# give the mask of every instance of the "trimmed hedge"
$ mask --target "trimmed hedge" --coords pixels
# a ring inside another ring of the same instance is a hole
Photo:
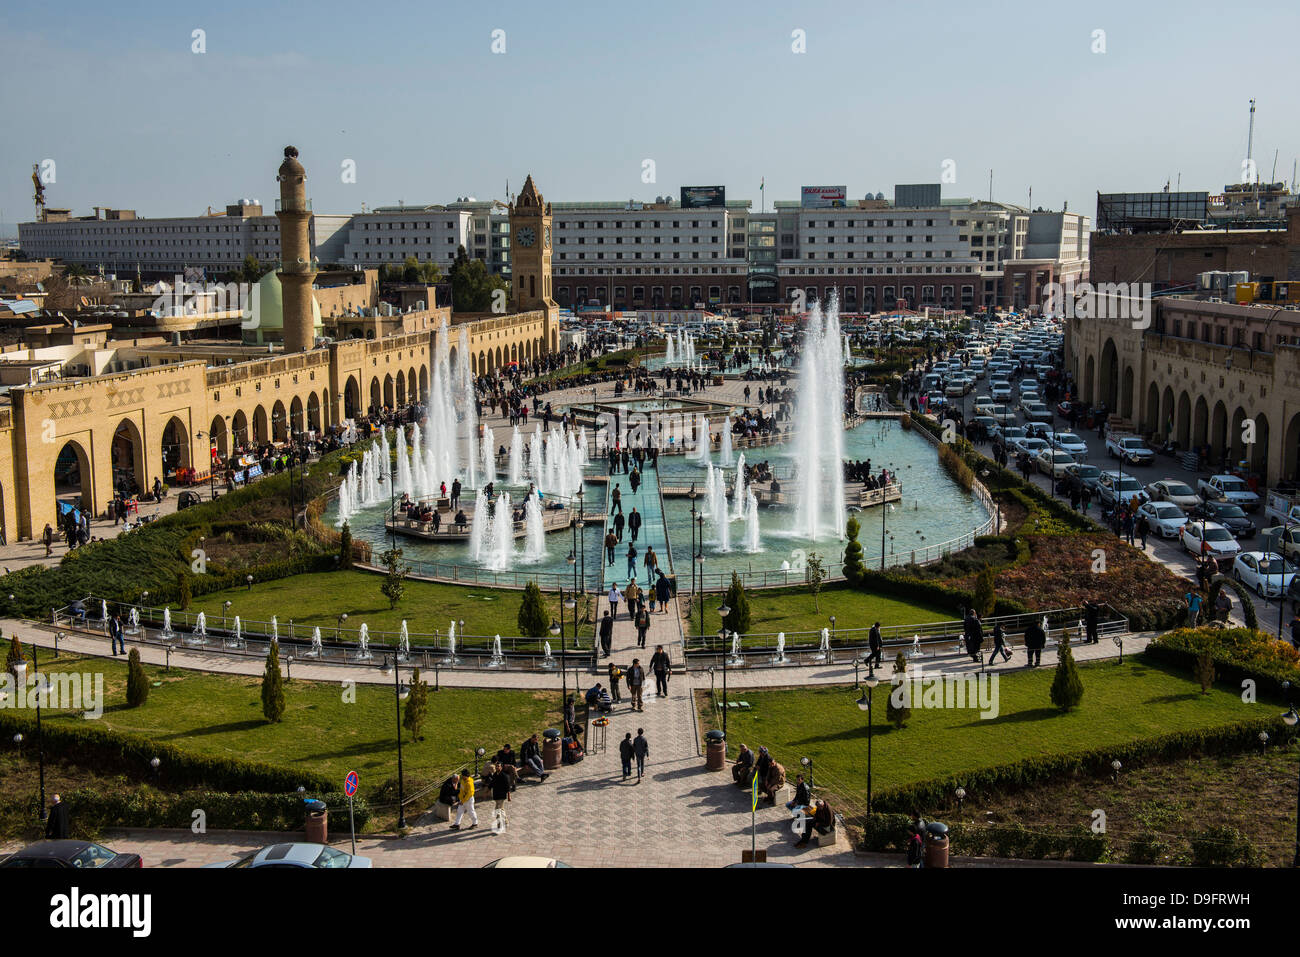
[[[916,578],[893,571],[864,570],[859,587],[869,592],[932,604],[958,613],[964,608],[972,608],[974,601],[973,591],[948,586],[939,581]],[[1019,602],[999,597],[995,604],[995,615],[1025,614],[1032,610]]]
[[[305,827],[304,799],[296,794],[273,794],[247,791],[235,793],[199,790],[176,793],[159,792],[151,789],[120,792],[105,792],[91,787],[62,792],[62,800],[67,804],[74,833],[90,836],[111,827],[169,828],[190,828],[195,821],[194,811],[202,810],[204,827],[210,830],[245,830],[294,831]],[[346,808],[348,799],[343,792],[312,792],[311,796],[322,800],[331,808]],[[353,799],[356,826],[362,827],[370,820],[372,812],[367,802],[358,796]],[[31,803],[24,800],[18,810],[26,811]]]
[[[1243,680],[1254,680],[1261,690],[1281,695],[1281,682],[1290,681],[1293,687],[1300,687],[1300,654],[1286,642],[1277,640],[1265,633],[1245,628],[1225,628],[1204,627],[1195,629],[1180,628],[1159,636],[1149,643],[1142,655],[1192,675],[1197,654],[1207,650],[1213,658],[1218,682],[1239,687]]]
[[[1088,827],[1082,825],[1057,833],[1030,830],[1019,824],[976,825],[958,822],[949,827],[950,853],[963,856],[988,856],[1011,859],[1046,860],[1066,860],[1096,862],[1107,860],[1112,851],[1106,835],[1093,833]],[[863,849],[876,852],[905,851],[910,834],[911,817],[901,813],[876,813],[863,823]]]
[[[295,792],[299,785],[316,792],[331,791],[338,786],[336,780],[315,772],[226,757],[196,754],[144,736],[129,734],[89,723],[73,725],[44,722],[42,729],[45,753],[52,757],[61,757],[98,770],[136,777],[145,773],[153,756],[160,759],[162,776],[168,787],[277,793]],[[11,739],[14,732],[22,732],[30,741],[35,733],[35,718],[20,717],[14,712],[0,712],[0,738]]]

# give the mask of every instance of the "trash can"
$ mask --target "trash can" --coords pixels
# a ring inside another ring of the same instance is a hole
[[[949,856],[949,842],[947,825],[941,822],[930,822],[925,825],[924,868],[947,868]]]
[[[328,811],[325,802],[313,799],[303,801],[306,810],[305,827],[305,833],[306,841],[311,843],[328,844]]]
[[[724,769],[726,762],[726,748],[725,737],[721,731],[716,729],[706,732],[706,770],[715,771]]]
[[[542,758],[544,770],[550,771],[561,766],[562,759],[561,732],[557,729],[551,728],[544,730],[543,735]]]

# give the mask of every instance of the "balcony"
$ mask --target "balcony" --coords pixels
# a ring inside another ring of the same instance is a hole
[[[286,202],[282,199],[276,199],[275,204],[275,212],[312,212],[312,202],[310,198],[306,198],[302,203]]]

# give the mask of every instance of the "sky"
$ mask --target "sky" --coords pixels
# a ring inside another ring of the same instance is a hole
[[[1254,153],[1262,179],[1290,180],[1300,145],[1300,113],[1293,108],[1298,66],[1284,40],[1300,34],[1300,3],[1103,2],[784,2],[712,0],[645,2],[342,3],[33,2],[8,0],[0,9],[0,114],[8,122],[0,157],[0,224],[33,219],[31,165],[53,161],[46,203],[89,215],[95,205],[133,209],[145,216],[194,215],[248,197],[273,206],[275,170],[288,143],[299,148],[315,211],[349,213],[380,205],[442,203],[463,196],[504,200],[530,172],[549,201],[649,200],[688,185],[725,184],[729,199],[772,200],[797,200],[802,185],[846,185],[850,199],[879,191],[891,198],[895,183],[943,182],[944,196],[988,198],[991,169],[994,199],[1026,205],[1094,213],[1097,191],[1158,191],[1165,185],[1214,192],[1242,179],[1250,98],[1257,99]]]

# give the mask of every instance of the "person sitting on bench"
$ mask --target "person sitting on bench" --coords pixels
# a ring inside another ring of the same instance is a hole
[[[754,754],[745,744],[741,744],[737,759],[732,768],[733,780],[739,787],[748,787],[752,779],[754,760]]]
[[[526,768],[538,776],[542,782],[549,776],[544,770],[537,733],[533,735],[523,743],[520,750],[522,761],[521,768]]]
[[[814,830],[821,835],[829,834],[834,827],[835,822],[833,812],[826,801],[819,799],[811,806],[803,808],[800,812],[805,818],[802,835],[795,847],[799,848],[806,847]]]

